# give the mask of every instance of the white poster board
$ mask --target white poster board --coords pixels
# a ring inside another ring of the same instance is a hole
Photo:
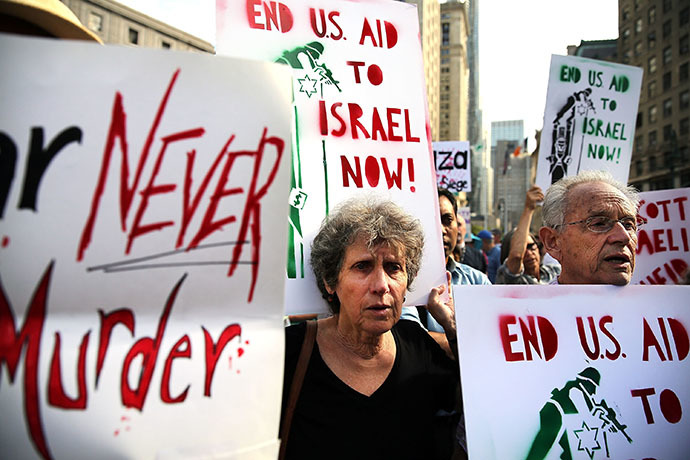
[[[689,286],[460,286],[454,289],[455,299],[471,299],[471,302],[456,302],[459,346],[466,431],[470,459],[625,459],[685,459],[690,451],[690,384],[689,332],[690,328]]]
[[[536,183],[545,193],[549,186],[560,178],[575,175],[582,170],[606,170],[623,183],[627,183],[643,72],[641,68],[570,56],[552,55],[543,128],[541,135]]]
[[[374,194],[394,201],[420,219],[425,230],[425,249],[422,267],[410,293],[406,297],[408,305],[424,304],[432,287],[445,281],[444,258],[431,145],[417,11],[413,5],[385,0],[339,1],[326,0],[240,1],[217,0],[217,53],[280,62],[293,68],[295,123],[289,217],[286,310],[290,314],[326,312],[327,306],[317,288],[309,262],[311,242],[325,216],[340,202],[353,196]]]
[[[640,193],[641,204],[639,210],[640,215],[648,220],[639,230],[634,273],[631,283],[636,284],[682,284],[690,264],[690,188],[645,192]]]
[[[468,141],[441,141],[433,143],[433,151],[438,187],[447,189],[454,193],[465,192],[469,192],[472,190],[471,181],[471,156],[470,145]]]
[[[184,456],[224,458],[275,458],[283,372],[283,273],[289,164],[291,77],[282,66],[206,55],[0,35],[4,71],[0,84],[0,296],[0,397],[2,457],[12,458],[174,458]]]

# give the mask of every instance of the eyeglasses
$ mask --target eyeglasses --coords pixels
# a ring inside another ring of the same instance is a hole
[[[626,231],[630,234],[636,233],[641,226],[647,223],[646,219],[640,216],[630,217],[632,216],[627,216],[620,219],[614,219],[604,216],[591,216],[589,218],[560,225],[555,226],[555,227],[579,224],[583,223],[588,230],[594,233],[605,233],[611,230],[616,223],[620,223]]]

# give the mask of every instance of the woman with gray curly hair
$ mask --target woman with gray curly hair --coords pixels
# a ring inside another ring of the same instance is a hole
[[[285,458],[411,458],[448,458],[453,441],[450,437],[439,446],[432,428],[435,414],[440,410],[453,411],[459,367],[416,322],[399,320],[405,296],[420,268],[424,239],[420,223],[393,203],[369,198],[347,200],[324,221],[312,244],[311,262],[319,288],[331,309],[332,317],[288,327],[286,331],[286,355],[281,434]],[[430,292],[429,312],[445,329],[449,337],[455,338],[454,308],[451,300],[445,304],[440,299],[447,286],[441,285]],[[315,342],[308,358],[300,390],[298,360],[309,328],[315,328]]]

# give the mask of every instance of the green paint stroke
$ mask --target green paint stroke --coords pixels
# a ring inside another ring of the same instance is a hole
[[[323,158],[324,176],[325,198],[325,214],[329,216],[329,191],[328,182],[327,161],[325,145],[325,140],[322,140]]]

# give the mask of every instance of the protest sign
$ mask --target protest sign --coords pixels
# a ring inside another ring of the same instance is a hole
[[[455,288],[455,298],[470,298],[472,302],[456,302],[460,361],[467,440],[470,459],[641,459],[685,459],[690,451],[690,417],[687,412],[690,405],[690,360],[689,356],[690,306],[687,301],[690,287],[682,286],[460,286]]]
[[[317,288],[309,263],[311,243],[322,221],[338,203],[353,196],[374,195],[393,200],[420,219],[425,230],[425,249],[422,267],[410,293],[406,295],[408,305],[425,304],[430,288],[445,281],[444,264],[435,177],[431,154],[430,126],[425,101],[425,88],[417,11],[413,5],[385,0],[340,1],[322,0],[285,0],[278,2],[255,0],[229,1],[217,0],[217,53],[280,62],[293,68],[295,120],[289,219],[286,306],[287,313],[307,313],[328,310]]]
[[[639,230],[634,273],[631,282],[635,284],[683,284],[690,262],[690,193],[690,188],[645,192],[640,193],[641,204],[639,210],[639,215],[648,220]]]
[[[468,141],[442,141],[433,143],[433,151],[438,187],[447,189],[454,193],[471,191],[471,159],[470,146]]]
[[[6,458],[173,458],[181,456],[239,458],[233,453],[264,452],[266,458],[275,458],[280,409],[283,359],[283,271],[287,213],[284,204],[289,178],[291,75],[279,65],[212,56],[0,35],[4,73],[0,83],[0,369],[0,445]]]
[[[606,170],[623,183],[627,184],[642,77],[642,68],[571,56],[552,55],[547,96],[537,169],[536,184],[546,191],[550,185],[563,177],[576,175],[580,170]]]

